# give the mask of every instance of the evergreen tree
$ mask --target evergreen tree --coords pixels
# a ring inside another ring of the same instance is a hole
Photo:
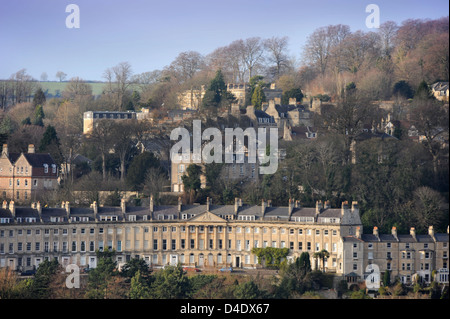
[[[223,106],[227,106],[227,104],[231,104],[235,99],[234,95],[228,92],[227,89],[222,72],[221,70],[217,70],[215,77],[211,81],[206,91],[202,101],[202,107],[206,109],[210,109],[214,110],[219,107]]]
[[[414,94],[413,90],[408,82],[402,80],[397,82],[396,82],[393,88],[393,95],[398,95],[402,96],[407,99],[413,98]]]
[[[186,194],[188,194],[191,202],[193,202],[196,197],[198,191],[200,190],[201,186],[201,182],[200,177],[202,172],[202,168],[198,165],[194,164],[190,164],[192,165],[189,165],[186,171],[187,175],[182,176],[182,181],[184,186],[184,190]]]
[[[138,270],[135,275],[131,278],[131,284],[130,288],[129,295],[131,299],[144,299],[149,298],[150,294],[148,285],[147,283],[141,275],[140,271]]]
[[[63,162],[63,158],[62,153],[60,149],[60,143],[55,129],[53,126],[49,125],[46,129],[40,142],[39,148],[39,152],[44,153],[49,153],[58,165],[59,165]]]
[[[42,106],[45,104],[46,100],[45,94],[41,88],[38,88],[35,93],[33,99],[33,105],[35,108],[39,105]]]
[[[43,110],[43,106],[41,105],[37,105],[35,109],[34,116],[33,124],[36,125],[40,126],[44,126],[43,120],[45,116]]]
[[[304,96],[304,95],[301,89],[299,88],[292,88],[292,89],[285,91],[282,95],[282,104],[286,105],[289,104],[289,99],[291,98],[295,98],[296,100],[296,102],[301,102]]]
[[[151,285],[151,298],[158,299],[182,299],[187,298],[190,294],[191,289],[189,280],[185,274],[181,266],[169,266],[159,271],[155,274],[153,283]]]
[[[145,180],[147,172],[150,168],[159,168],[160,164],[159,160],[152,153],[148,152],[144,152],[134,157],[128,169],[126,180],[128,185],[134,190],[142,190]]]
[[[433,98],[433,96],[430,88],[427,83],[423,80],[424,81],[421,81],[414,95],[414,98],[415,100],[420,99],[424,99],[424,100]]]
[[[245,282],[238,285],[234,290],[234,296],[238,299],[256,299],[260,298],[261,294],[262,294],[260,290],[253,280],[252,280]]]
[[[51,292],[50,285],[52,278],[56,274],[60,267],[60,266],[57,260],[53,259],[52,261],[46,260],[39,265],[35,275],[31,282],[29,289],[30,297],[38,299],[49,299]]]
[[[117,263],[113,259],[115,253],[114,249],[113,251],[106,250],[102,252],[97,250],[97,267],[93,269],[89,272],[87,292],[86,290],[86,296],[91,299],[102,299],[107,298],[108,294],[108,288],[112,280],[116,273],[115,270],[117,267]]]
[[[261,109],[262,103],[266,101],[266,98],[264,93],[262,87],[258,85],[253,92],[253,94],[251,100],[252,105],[254,105],[256,109]]]

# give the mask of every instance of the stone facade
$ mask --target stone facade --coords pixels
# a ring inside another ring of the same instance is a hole
[[[386,271],[390,271],[391,281],[398,277],[403,284],[411,284],[418,276],[428,284],[433,280],[432,274],[433,270],[437,271],[435,280],[448,284],[448,245],[449,239],[448,228],[446,234],[434,232],[433,226],[429,226],[428,234],[421,235],[417,234],[413,226],[410,230],[410,234],[398,234],[395,227],[392,228],[391,234],[380,234],[377,227],[373,227],[373,234],[363,234],[358,230],[355,236],[343,236],[344,266],[344,274],[350,282],[354,281],[359,282],[364,281],[371,272],[370,267],[377,266],[382,278]]]
[[[2,199],[6,199],[24,202],[29,202],[36,199],[36,196],[45,191],[50,191],[58,188],[58,170],[56,164],[53,159],[49,154],[35,153],[35,146],[30,144],[26,153],[13,153],[9,152],[7,144],[4,144],[0,160],[0,192]]]
[[[351,208],[345,204],[339,209],[334,209],[319,202],[315,208],[301,207],[298,201],[290,201],[287,207],[272,207],[270,201],[264,201],[259,205],[243,205],[241,199],[236,199],[235,205],[213,205],[209,199],[205,205],[184,205],[180,202],[174,206],[156,206],[150,200],[150,207],[127,207],[124,200],[121,207],[100,207],[94,202],[90,208],[71,207],[67,201],[57,208],[42,207],[38,202],[29,207],[15,207],[13,202],[5,203],[0,211],[0,267],[10,266],[14,269],[24,270],[36,268],[43,260],[56,258],[62,264],[74,263],[80,266],[96,267],[96,250],[115,249],[117,253],[116,259],[120,265],[137,256],[145,260],[154,267],[180,263],[185,266],[208,267],[220,267],[224,266],[258,268],[257,257],[250,251],[254,247],[274,247],[291,249],[287,259],[293,260],[304,251],[310,252],[313,264],[313,253],[325,249],[331,253],[326,265],[327,271],[342,273],[342,235],[352,235],[356,226],[360,224],[358,208],[355,202]],[[349,222],[358,224],[350,226]]]
[[[317,202],[315,207],[302,207],[298,201],[290,200],[287,206],[272,207],[271,202],[262,200],[261,205],[245,205],[237,197],[234,205],[214,205],[209,198],[205,205],[183,205],[180,199],[178,205],[156,206],[151,198],[149,207],[127,207],[124,199],[120,207],[99,207],[95,201],[89,208],[71,207],[70,202],[63,202],[61,207],[52,208],[42,207],[40,203],[34,203],[29,207],[16,207],[14,202],[4,202],[0,212],[0,267],[9,267],[22,271],[34,269],[45,259],[56,259],[62,264],[76,264],[82,267],[97,267],[96,250],[114,249],[119,267],[135,256],[143,259],[152,267],[181,264],[186,267],[197,267],[220,268],[225,266],[249,268],[260,267],[256,256],[250,251],[255,247],[289,248],[288,260],[292,261],[303,252],[309,252],[313,269],[323,268],[322,263],[314,258],[314,253],[326,249],[329,253],[324,266],[326,271],[346,279],[350,282],[363,282],[368,275],[367,266],[376,264],[382,273],[389,269],[393,278],[398,277],[407,284],[418,274],[429,283],[433,269],[438,271],[439,281],[448,283],[448,234],[435,234],[431,226],[427,235],[415,235],[413,228],[410,235],[398,235],[395,230],[389,235],[378,234],[376,227],[373,234],[363,234],[358,204],[344,202],[340,208],[331,208],[328,203]]]
[[[107,119],[116,121],[125,120],[132,120],[137,118],[137,113],[129,111],[129,112],[104,111],[88,111],[83,113],[83,134],[89,134],[93,129],[96,122],[103,119]]]

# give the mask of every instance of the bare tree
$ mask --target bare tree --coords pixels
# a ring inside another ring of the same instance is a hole
[[[58,71],[55,76],[59,79],[60,83],[61,82],[67,77],[67,74],[62,71]]]
[[[241,57],[247,68],[248,72],[248,82],[254,74],[254,70],[258,67],[263,60],[264,47],[261,38],[257,37],[253,37],[245,40],[240,40]]]
[[[25,102],[30,101],[32,94],[35,90],[37,86],[36,80],[26,73],[26,69],[22,69],[10,76],[10,91],[11,97],[13,104]]]
[[[357,92],[348,92],[338,100],[336,106],[332,106],[321,115],[324,124],[324,129],[342,137],[344,141],[344,155],[343,153],[344,164],[349,164],[351,161],[351,147],[356,138],[362,131],[363,126],[368,120],[373,118],[376,110],[375,107],[368,99]]]
[[[445,202],[440,193],[428,187],[418,187],[414,192],[414,197],[412,207],[412,214],[419,231],[426,231],[430,225],[441,225],[445,218],[443,207]]]
[[[211,71],[211,77],[220,69],[224,75],[227,82],[236,83],[240,83],[244,82],[244,76],[246,72],[246,66],[242,58],[242,48],[243,40],[237,40],[226,46],[218,48],[208,55],[206,59],[208,67]]]
[[[136,137],[140,136],[140,132],[136,131],[143,126],[137,124],[135,120],[127,120],[114,123],[112,128],[111,137],[113,141],[114,147],[114,152],[118,155],[120,162],[120,170],[121,174],[120,177],[121,181],[125,181],[126,173],[126,163],[129,157],[131,151],[134,145],[136,145]]]
[[[102,158],[102,171],[103,181],[106,181],[107,177],[106,166],[106,157],[108,153],[109,153],[113,146],[113,134],[112,136],[114,122],[109,120],[104,119],[106,120],[101,120],[97,122],[93,129],[91,133],[87,138],[97,149],[100,153]]]
[[[171,64],[170,63],[169,69],[171,72],[181,83],[193,78],[196,73],[201,70],[204,66],[204,57],[199,53],[195,51],[189,51],[185,52],[181,52]]]
[[[378,30],[379,41],[379,45],[384,55],[390,55],[394,47],[394,40],[398,30],[398,25],[393,21],[387,21],[382,24],[381,24],[379,29]]]
[[[111,68],[106,69],[103,75],[107,82],[106,93],[112,97],[112,101],[115,107],[121,111],[122,111],[125,103],[125,96],[128,89],[131,84],[132,70],[131,65],[127,62],[122,62],[117,65]]]
[[[415,98],[411,112],[411,123],[413,123],[417,129],[420,135],[424,137],[423,143],[432,159],[435,182],[437,185],[438,172],[440,159],[443,154],[448,154],[449,121],[449,113],[448,109],[436,100],[429,98]]]
[[[41,82],[42,81],[46,81],[48,80],[48,76],[46,72],[43,72],[40,77]]]
[[[316,29],[308,38],[303,53],[304,62],[315,66],[323,77],[333,58],[334,59],[332,68],[339,68],[339,64],[341,56],[341,50],[340,45],[350,33],[350,29],[348,25],[332,25]]]
[[[268,61],[276,65],[276,78],[278,79],[282,73],[283,68],[286,68],[289,64],[289,59],[287,53],[289,39],[285,36],[286,37],[274,37],[264,40],[264,47],[269,53]]]
[[[88,101],[92,99],[92,86],[84,81],[84,80],[78,77],[70,78],[70,82],[66,86],[62,94],[64,98],[68,99],[74,103],[78,104],[80,106],[87,104]]]

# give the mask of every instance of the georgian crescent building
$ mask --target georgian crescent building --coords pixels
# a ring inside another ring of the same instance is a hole
[[[439,271],[441,282],[448,282],[448,234],[435,234],[430,227],[430,234],[424,237],[419,235],[366,235],[361,233],[362,226],[357,202],[343,202],[341,208],[331,208],[328,203],[317,202],[315,207],[302,207],[298,201],[290,200],[287,206],[273,207],[270,201],[262,201],[261,205],[243,205],[242,200],[237,198],[234,205],[213,205],[210,199],[203,205],[183,205],[179,199],[178,205],[156,206],[151,198],[149,207],[128,207],[123,199],[120,207],[100,207],[95,201],[89,208],[71,207],[70,202],[64,202],[57,208],[42,207],[40,203],[32,203],[30,207],[16,207],[13,201],[3,203],[0,213],[0,266],[22,271],[35,269],[45,259],[56,259],[63,265],[76,264],[82,267],[97,267],[96,250],[114,249],[116,261],[121,266],[132,258],[142,258],[152,267],[181,264],[186,267],[199,267],[220,268],[226,266],[248,268],[259,268],[258,259],[252,252],[253,247],[289,248],[288,260],[293,260],[303,252],[310,253],[313,268],[318,267],[314,253],[325,249],[329,254],[324,266],[326,271],[334,273],[350,282],[364,280],[370,272],[366,266],[376,263],[382,272],[390,269],[392,276],[401,276],[410,281],[417,272],[430,282],[432,269]]]

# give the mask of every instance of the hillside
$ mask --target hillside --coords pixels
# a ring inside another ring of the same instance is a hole
[[[60,97],[61,93],[69,82],[67,81],[60,82],[52,81],[41,81],[39,82],[38,82],[41,86],[47,98],[56,97]],[[101,95],[102,92],[105,85],[105,83],[101,82],[88,82],[91,86],[93,95]]]

